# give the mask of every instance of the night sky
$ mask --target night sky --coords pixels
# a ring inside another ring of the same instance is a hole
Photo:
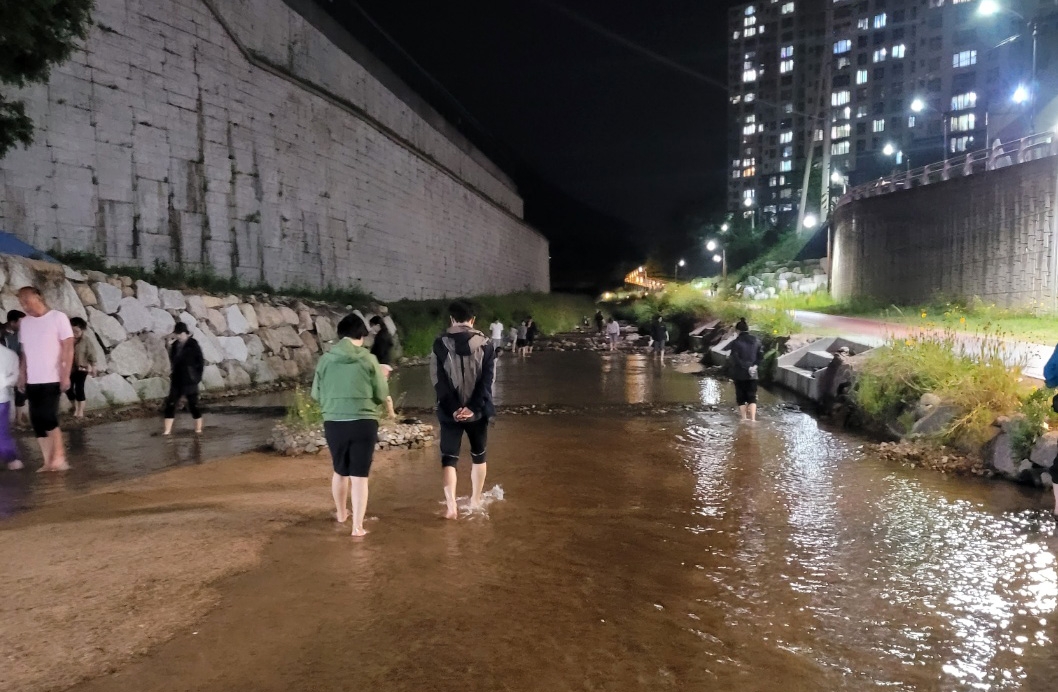
[[[639,0],[462,0],[458,2],[426,2],[415,0],[318,0],[372,50],[465,132],[515,178],[527,201],[527,218],[551,238],[557,284],[563,284],[578,264],[590,264],[596,275],[614,272],[649,255],[680,253],[681,218],[697,208],[722,211],[725,191],[726,123],[726,15],[731,0]],[[689,74],[641,54],[604,34],[609,31],[707,78]],[[434,78],[432,84],[413,63]]]

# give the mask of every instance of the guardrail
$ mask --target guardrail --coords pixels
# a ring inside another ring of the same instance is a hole
[[[1013,165],[1058,155],[1058,135],[1054,132],[1043,132],[1006,143],[997,143],[990,148],[976,151],[878,179],[852,189],[838,199],[836,206],[841,206],[852,201],[972,175]]]

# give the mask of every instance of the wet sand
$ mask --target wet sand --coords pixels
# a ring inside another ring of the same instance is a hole
[[[0,689],[72,690],[365,690],[418,691],[715,689],[720,690],[1053,690],[1057,679],[1058,536],[1045,496],[1013,486],[895,467],[863,451],[861,441],[826,429],[765,393],[760,424],[739,425],[730,410],[729,384],[689,377],[681,395],[722,409],[646,416],[583,413],[502,418],[491,432],[489,486],[502,485],[505,498],[489,506],[489,516],[444,522],[435,450],[381,455],[373,473],[367,539],[353,540],[331,520],[326,458],[283,460],[254,454],[129,481],[43,508],[0,525],[0,551],[27,558],[5,562],[0,577],[16,591],[0,613],[0,646],[16,655],[0,675]],[[660,375],[633,363],[582,375],[581,385],[536,383],[537,390],[591,393],[594,386],[632,403],[665,391]]]

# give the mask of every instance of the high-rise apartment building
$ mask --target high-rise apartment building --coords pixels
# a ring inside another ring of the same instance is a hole
[[[765,0],[736,7],[730,14],[731,164],[729,183],[729,212],[746,214],[752,207],[784,226],[792,226],[809,152],[807,142],[814,142],[813,165],[818,167],[809,204],[820,205],[824,182],[837,194],[844,185],[856,185],[904,167],[918,167],[984,147],[1001,132],[989,128],[989,109],[1007,111],[1020,86],[1029,84],[1032,46],[1030,20],[1038,12],[1039,0],[1002,0],[994,4],[999,9],[986,17],[979,0]]]

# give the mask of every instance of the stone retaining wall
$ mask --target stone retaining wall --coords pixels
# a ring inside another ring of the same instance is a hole
[[[38,286],[52,308],[87,320],[89,327],[86,337],[95,347],[100,373],[86,382],[87,408],[129,405],[165,398],[169,384],[168,338],[178,320],[187,324],[202,348],[206,364],[202,384],[203,391],[247,388],[253,385],[311,377],[320,351],[337,338],[335,327],[346,311],[342,308],[275,296],[218,296],[158,288],[145,282],[93,272],[79,272],[60,265],[0,255],[0,303],[5,311],[20,308],[16,293],[23,286]],[[386,317],[393,334],[397,333],[391,318]]]

